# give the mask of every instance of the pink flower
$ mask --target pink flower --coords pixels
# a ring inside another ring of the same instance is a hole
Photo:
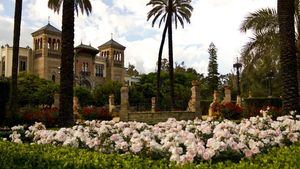
[[[247,150],[244,152],[246,157],[251,157],[253,154],[254,153],[250,150]]]

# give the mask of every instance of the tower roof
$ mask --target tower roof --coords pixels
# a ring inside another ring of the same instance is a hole
[[[74,48],[77,52],[83,52],[90,53],[94,55],[95,55],[99,52],[98,49],[95,48],[90,45],[81,44],[77,46]]]
[[[53,26],[49,23],[43,27],[32,33],[32,35],[42,32],[50,33],[61,34],[61,31]]]
[[[110,47],[116,48],[124,50],[126,47],[120,44],[112,39],[107,42],[99,46],[99,48],[103,48]]]

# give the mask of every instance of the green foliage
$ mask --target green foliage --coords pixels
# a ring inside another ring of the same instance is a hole
[[[175,82],[174,87],[175,87],[174,108],[176,110],[186,110],[191,94],[191,86],[192,88],[191,82],[194,80],[202,81],[203,75],[197,73],[195,69],[189,68],[187,70],[183,64],[176,66],[175,70],[174,81]],[[150,73],[141,77],[140,83],[134,86],[131,92],[129,90],[129,101],[130,105],[138,105],[136,104],[144,105],[149,104],[148,109],[150,109],[151,102],[151,98],[156,96],[155,95],[156,73]],[[170,83],[169,76],[167,72],[161,71],[161,90],[162,96],[160,106],[160,110],[166,110],[170,109],[170,104],[171,100],[169,92],[170,92],[169,87],[168,87]],[[137,96],[139,99],[133,97],[133,95]],[[142,92],[139,94],[136,92]]]
[[[120,90],[122,86],[123,85],[119,82],[113,81],[110,81],[106,82],[102,85],[97,85],[93,92],[94,97],[95,101],[95,105],[98,106],[104,106],[108,104],[109,95],[114,94],[115,102],[116,105],[120,104]]]
[[[79,86],[80,87],[75,87],[74,92],[74,94],[78,99],[80,106],[83,107],[91,105],[95,104],[94,103],[94,99],[92,94],[91,91],[83,87]]]
[[[127,74],[131,76],[138,76],[139,74],[139,73],[136,69],[134,65],[132,65],[129,63],[127,71]]]
[[[0,77],[0,90],[1,88],[0,93],[0,123],[2,123],[5,116],[6,110],[6,106],[9,100],[10,90],[10,82],[8,78]]]
[[[273,112],[273,116],[276,117],[282,115],[281,113],[282,103],[282,99],[280,98],[246,98],[248,99],[244,99],[245,105],[244,103],[245,110],[247,114],[248,117],[253,116],[259,115],[260,113],[259,111],[263,109],[267,109],[265,108],[268,107],[272,108]],[[278,109],[276,114],[274,111],[276,109]]]
[[[100,154],[102,153],[86,150],[67,147],[56,147],[49,145],[40,145],[18,144],[0,141],[0,165],[3,169],[18,168],[33,168],[37,169],[52,168],[87,168],[85,169],[94,168],[126,168],[130,169],[137,168],[164,168],[187,169],[195,168],[208,169],[212,168],[219,169],[233,168],[244,169],[244,168],[251,169],[290,168],[298,168],[300,165],[300,146],[299,142],[291,146],[285,147],[274,147],[266,153],[259,154],[252,158],[244,158],[239,161],[240,162],[230,161],[215,160],[207,162],[200,162],[197,164],[178,165],[171,163],[166,159],[155,160],[145,157],[141,157],[128,154]]]
[[[5,142],[0,141],[0,164],[1,168],[5,169],[16,168],[33,168],[37,169],[54,168],[52,169],[61,168],[67,168],[65,169],[76,168],[80,169],[83,168],[87,169],[90,168],[126,168],[130,169],[135,168],[168,168],[169,162],[166,160],[161,160],[155,161],[148,158],[143,158],[127,154],[128,155],[108,154],[101,154],[97,152],[80,149],[61,147],[57,148],[53,146],[49,145],[40,145],[16,144]]]
[[[213,42],[211,43],[208,50],[210,57],[209,57],[208,74],[208,82],[209,92],[212,93],[215,91],[213,90],[218,90],[219,80],[218,66],[217,59],[217,49]]]
[[[268,83],[265,79],[267,73],[271,71],[275,72],[275,77],[273,80],[273,96],[279,96],[281,92],[281,87],[282,81],[280,78],[280,72],[279,58],[280,54],[279,39],[279,30],[277,13],[275,9],[265,8],[267,9],[260,9],[254,12],[249,14],[243,22],[241,26],[241,32],[245,33],[249,31],[253,31],[254,35],[243,47],[241,55],[243,63],[244,68],[242,74],[241,84],[242,88],[242,95],[247,96],[248,91],[252,91],[253,95],[261,97],[268,96]]]
[[[54,100],[54,93],[58,91],[58,86],[54,82],[45,80],[40,78],[37,76],[30,74],[20,73],[18,79],[18,90],[19,98],[18,102],[21,107],[28,106],[36,106],[40,105],[49,107],[53,104]]]
[[[207,115],[209,110],[210,104],[214,101],[212,100],[200,100],[200,111],[202,114],[203,115]]]

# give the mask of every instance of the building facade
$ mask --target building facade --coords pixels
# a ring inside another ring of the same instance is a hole
[[[124,63],[125,59],[124,52],[126,47],[125,47],[112,39],[100,46],[96,49],[90,45],[81,44],[74,48],[74,77],[76,85],[84,86],[90,89],[95,87],[96,85],[104,83],[106,81],[118,81],[124,84],[125,72]],[[28,47],[24,48],[20,47],[19,58],[19,72],[23,71],[37,75],[42,78],[59,83],[60,79],[60,74],[61,57],[61,31],[50,24],[47,25],[32,33],[33,43],[33,48]],[[0,75],[7,77],[11,76],[12,62],[12,47],[6,45],[1,47],[0,54]]]

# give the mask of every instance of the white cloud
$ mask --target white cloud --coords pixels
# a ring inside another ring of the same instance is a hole
[[[239,55],[242,46],[247,40],[247,35],[239,32],[239,27],[244,17],[250,12],[263,7],[276,7],[276,0],[242,0],[194,0],[192,2],[194,9],[191,20],[191,24],[186,24],[184,30],[180,27],[173,31],[174,61],[180,62],[184,61],[187,67],[194,67],[199,73],[206,73],[208,62],[208,54],[207,50],[210,43],[213,41],[218,49],[218,53],[219,72],[223,74],[231,71],[233,62]],[[147,22],[146,17],[150,7],[145,7],[149,0],[131,0],[113,0],[109,2],[113,5],[108,5],[98,0],[91,0],[93,8],[92,14],[88,17],[80,14],[75,19],[75,45],[78,45],[81,41],[86,44],[91,43],[95,48],[110,39],[112,32],[115,40],[126,46],[126,61],[125,66],[129,62],[137,67],[139,71],[147,73],[155,70],[158,51],[161,39],[162,28],[151,27],[151,22]],[[22,27],[22,33],[21,44],[32,45],[31,32],[47,24],[48,16],[50,16],[51,24],[61,29],[61,16],[48,9],[47,4],[47,0],[27,0],[26,4],[23,8],[24,19]],[[9,38],[6,35],[12,34],[11,21],[0,19],[0,26],[3,23],[10,26],[0,28],[0,34],[5,35],[0,42],[5,45],[4,39]],[[167,58],[168,44],[166,39],[163,56]]]
[[[4,9],[4,8],[3,4],[0,4],[0,11],[1,13]]]

